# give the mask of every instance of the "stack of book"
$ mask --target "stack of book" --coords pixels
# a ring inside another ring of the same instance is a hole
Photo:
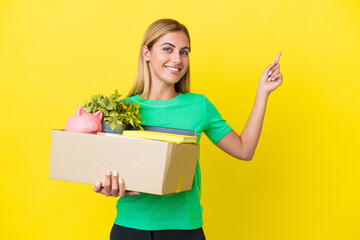
[[[197,135],[201,135],[194,131],[181,129],[162,127],[148,126],[142,125],[144,130],[140,130],[138,127],[133,130],[124,130],[121,135],[123,136],[146,139],[163,141],[177,143],[196,143],[197,139]],[[119,136],[119,134],[113,133],[98,132],[97,135],[106,135]]]

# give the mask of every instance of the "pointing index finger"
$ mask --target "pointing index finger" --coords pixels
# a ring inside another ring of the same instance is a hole
[[[282,52],[279,52],[276,57],[275,62],[276,63],[280,62],[279,61],[280,55],[281,57]]]

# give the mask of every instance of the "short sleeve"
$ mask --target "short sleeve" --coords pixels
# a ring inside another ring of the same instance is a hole
[[[215,144],[231,131],[232,129],[226,122],[212,103],[206,98],[205,97],[205,102],[207,121],[206,128],[205,126],[204,132],[213,143]]]

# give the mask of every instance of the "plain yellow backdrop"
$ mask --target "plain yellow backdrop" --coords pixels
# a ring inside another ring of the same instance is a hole
[[[249,162],[234,159],[220,150],[205,137],[201,140],[202,196],[204,228],[207,239],[242,239],[253,240],[312,239],[360,239],[360,196],[359,192],[360,174],[359,142],[360,98],[359,68],[360,64],[360,2],[356,0],[252,1],[225,0],[217,1],[155,1],[33,0],[24,1],[2,0],[0,4],[0,33],[1,129],[0,196],[1,210],[0,239],[107,239],[116,213],[116,199],[92,192],[92,186],[48,179],[51,133],[51,129],[63,128],[68,117],[74,113],[78,106],[95,94],[111,94],[117,89],[125,96],[129,90],[135,77],[139,49],[144,32],[153,21],[162,18],[173,18],[185,24],[190,31],[192,51],[190,55],[192,92],[205,94],[215,105],[226,121],[240,134],[250,114],[254,102],[257,84],[262,73],[281,50],[280,68],[284,78],[283,84],[270,95],[260,140],[253,160]]]

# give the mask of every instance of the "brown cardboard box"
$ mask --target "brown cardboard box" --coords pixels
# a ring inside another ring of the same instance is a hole
[[[49,177],[51,179],[61,180],[94,185],[99,180],[104,184],[105,175],[107,170],[118,171],[120,176],[124,179],[127,190],[163,195],[167,195],[179,192],[190,190],[192,186],[199,150],[199,144],[182,144],[128,137],[120,135],[98,135],[82,133],[69,132],[62,130],[52,130]]]

